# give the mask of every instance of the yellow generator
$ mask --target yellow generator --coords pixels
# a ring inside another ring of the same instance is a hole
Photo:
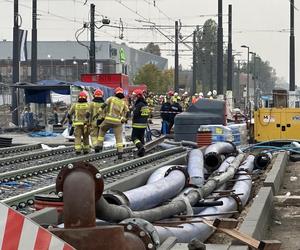
[[[295,139],[300,140],[300,108],[262,108],[255,111],[254,116],[255,121],[254,126],[254,136],[256,141],[259,142],[272,140],[279,139],[285,140],[286,139]]]

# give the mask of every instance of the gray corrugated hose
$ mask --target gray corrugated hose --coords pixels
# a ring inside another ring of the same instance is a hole
[[[245,156],[244,154],[239,154],[228,168],[226,172],[207,180],[206,184],[202,187],[197,189],[192,189],[185,195],[185,199],[179,199],[178,197],[174,200],[164,205],[154,208],[142,211],[132,211],[127,207],[110,204],[102,198],[97,202],[96,207],[97,218],[112,222],[118,222],[130,217],[142,218],[150,222],[161,220],[186,211],[187,207],[186,200],[193,206],[195,204],[201,199],[208,196],[211,192],[225,183],[229,180],[232,179],[235,173],[238,169]]]
[[[172,236],[177,238],[179,243],[186,243],[190,242],[193,238],[197,238],[204,242],[214,231],[211,227],[203,223],[188,223],[179,225],[184,228],[167,227],[163,227],[159,226],[155,227],[160,237],[161,242]],[[252,182],[251,177],[247,175],[240,175],[237,179],[237,181],[233,187],[236,193],[243,193],[239,197],[244,207],[249,198],[251,192]],[[198,214],[200,215],[211,214],[215,214],[222,213],[230,211],[236,211],[238,208],[237,203],[235,199],[231,197],[226,197],[217,200],[219,201],[223,201],[223,206],[210,207],[205,209]],[[254,165],[254,156],[250,155],[246,160],[241,166],[241,170],[242,169],[248,170],[250,173],[253,169]],[[225,216],[216,216],[204,218],[210,220],[222,217],[229,217],[230,215]],[[246,174],[247,172],[243,171],[240,173]],[[198,221],[199,219],[193,219]]]

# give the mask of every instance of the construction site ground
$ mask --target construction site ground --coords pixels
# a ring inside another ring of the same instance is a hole
[[[281,249],[288,250],[300,250],[300,199],[294,199],[293,205],[286,205],[285,202],[288,198],[295,197],[300,197],[300,162],[289,162],[285,170],[285,174],[282,185],[278,195],[287,197],[274,202],[274,209],[270,208],[270,212],[273,212],[272,216],[272,220],[269,229],[269,238],[272,239],[280,240],[282,243]]]
[[[31,144],[35,143],[54,144],[69,144],[67,143],[73,144],[73,142],[68,142],[68,140],[64,138],[61,134],[57,134],[56,136],[50,137],[33,137],[29,136],[29,133],[23,132],[12,132],[8,133],[6,132],[1,134],[0,133],[0,137],[2,137],[13,138],[12,143],[15,144]],[[154,119],[152,120],[153,124],[149,124],[151,129],[156,129],[160,131],[161,124],[161,120],[159,119]],[[125,135],[128,140],[130,140],[131,132],[131,120],[129,120],[127,125],[126,123],[125,128]]]

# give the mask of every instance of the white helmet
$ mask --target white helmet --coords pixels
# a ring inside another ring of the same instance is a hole
[[[199,96],[203,97],[204,95],[202,91],[201,93],[200,91]]]
[[[188,92],[184,92],[184,94],[182,95],[187,96],[188,94]]]
[[[207,96],[211,96],[212,94],[212,92],[210,90],[207,94]]]
[[[196,96],[198,96],[198,93],[193,94]]]
[[[215,90],[214,89],[212,93],[215,97],[217,95],[217,91]]]
[[[233,111],[233,113],[241,113],[241,110],[239,108],[235,108],[231,111]]]
[[[176,92],[175,91],[174,96],[178,96],[178,93]]]

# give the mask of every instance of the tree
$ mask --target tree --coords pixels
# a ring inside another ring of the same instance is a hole
[[[217,24],[214,20],[210,19],[204,23],[202,30],[198,26],[196,32],[196,48],[195,46],[196,54],[196,68],[195,66],[196,72],[197,82],[200,83],[200,90],[205,93],[211,89],[211,84],[213,85],[213,89],[215,89],[217,84],[216,83],[216,70],[217,43],[216,45],[217,39]]]
[[[161,56],[161,53],[160,48],[157,44],[156,46],[153,42],[151,42],[143,49],[142,49],[143,51],[159,56]]]
[[[157,68],[154,64],[147,64],[140,68],[139,70],[135,76],[134,80],[134,84],[146,84],[148,88],[148,90],[154,92],[159,93],[163,93],[167,91],[173,84],[174,75],[172,69],[170,69],[162,71]]]

